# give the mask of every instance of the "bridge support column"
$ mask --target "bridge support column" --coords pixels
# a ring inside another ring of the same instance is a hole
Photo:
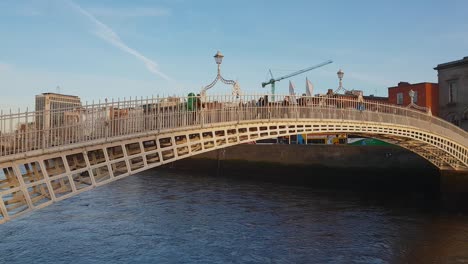
[[[460,203],[468,201],[468,172],[463,171],[440,170],[440,191],[442,199],[447,202],[451,204],[456,208]]]

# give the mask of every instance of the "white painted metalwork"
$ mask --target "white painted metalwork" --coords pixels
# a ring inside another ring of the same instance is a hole
[[[344,76],[344,72],[340,69],[339,70],[337,73],[337,74],[339,81],[339,87],[333,92],[336,94],[338,94],[342,89],[344,94],[347,91],[343,86],[342,80]]]
[[[224,55],[223,56],[219,50],[216,55],[214,57],[217,64],[217,75],[215,79],[208,85],[204,87],[202,87],[200,94],[203,99],[205,99],[206,94],[207,90],[211,89],[216,84],[218,80],[221,80],[224,84],[231,85],[233,86],[232,91],[232,95],[239,97],[241,93],[241,89],[239,83],[236,81],[231,80],[227,80],[222,77],[220,68]]]
[[[406,107],[409,108],[414,108],[418,110],[426,112],[430,115],[432,115],[432,112],[430,108],[426,107],[420,106],[414,103],[414,98],[416,94],[415,91],[414,91],[411,89],[408,94],[409,94],[410,98],[410,104]]]
[[[381,139],[404,147],[420,155],[441,169],[461,170],[468,171],[468,133],[445,121],[423,112],[408,108],[358,99],[302,96],[294,103],[287,100],[288,96],[275,96],[279,101],[270,101],[263,96],[248,96],[223,95],[209,96],[196,107],[188,107],[188,103],[195,100],[181,97],[133,99],[121,101],[108,101],[84,106],[76,109],[51,110],[35,112],[0,113],[0,223],[34,209],[40,208],[90,189],[154,167],[201,153],[255,140],[307,133],[344,133],[362,135]],[[47,128],[37,126],[35,118],[49,116],[51,120]]]

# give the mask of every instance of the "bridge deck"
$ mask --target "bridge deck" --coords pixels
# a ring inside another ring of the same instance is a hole
[[[0,117],[2,133],[0,139],[0,222],[6,221],[23,213],[135,173],[170,162],[208,151],[266,138],[307,133],[346,133],[378,138],[408,149],[422,156],[441,169],[468,170],[468,133],[442,120],[425,113],[406,108],[370,102],[360,103],[354,100],[317,97],[304,98],[301,104],[291,104],[276,102],[258,106],[248,97],[237,98],[226,96],[208,99],[200,103],[204,108],[188,107],[187,100],[180,99],[175,103],[168,104],[168,99],[143,100],[95,105],[80,109],[63,109],[59,111],[26,113],[18,114],[17,119],[11,115]],[[15,124],[20,128],[12,131],[5,130]],[[48,123],[40,123],[47,119]]]

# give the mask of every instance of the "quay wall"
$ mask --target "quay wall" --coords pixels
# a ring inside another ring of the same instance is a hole
[[[205,159],[212,160],[232,160],[275,163],[285,165],[302,165],[332,168],[380,168],[423,169],[431,168],[434,166],[423,158],[412,152],[397,146],[361,146],[339,145],[312,145],[266,144],[243,144],[223,149],[205,153],[189,158],[195,160]]]
[[[339,145],[298,145],[276,144],[259,144],[255,145],[243,144],[198,155],[165,165],[163,169],[185,170],[195,173],[205,173],[218,175],[278,181],[296,184],[304,184],[325,187],[366,188],[395,191],[402,190],[421,190],[438,191],[440,186],[440,174],[439,169],[423,158],[407,150],[397,146],[361,146]]]

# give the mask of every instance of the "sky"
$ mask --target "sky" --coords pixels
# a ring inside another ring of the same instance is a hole
[[[269,92],[269,88],[262,88],[261,83],[269,79],[268,69],[276,78],[331,59],[333,63],[289,79],[295,83],[297,93],[304,93],[306,76],[314,85],[314,94],[339,87],[336,72],[341,68],[344,72],[343,86],[347,89],[363,90],[365,95],[387,96],[387,88],[404,81],[412,83],[425,82],[437,82],[437,73],[433,68],[438,64],[460,59],[468,55],[468,0],[436,0],[388,1],[363,0],[355,1],[306,1],[238,0],[234,1],[168,0],[0,0],[0,109],[34,107],[34,95],[46,92],[58,92],[80,96],[83,101],[136,97],[182,95],[199,91],[216,77],[216,65],[212,56],[219,50],[225,55],[221,68],[223,78],[238,80],[244,94],[260,94]],[[230,94],[232,88],[221,83],[209,90],[207,94]],[[277,83],[277,94],[288,94],[288,79]]]

